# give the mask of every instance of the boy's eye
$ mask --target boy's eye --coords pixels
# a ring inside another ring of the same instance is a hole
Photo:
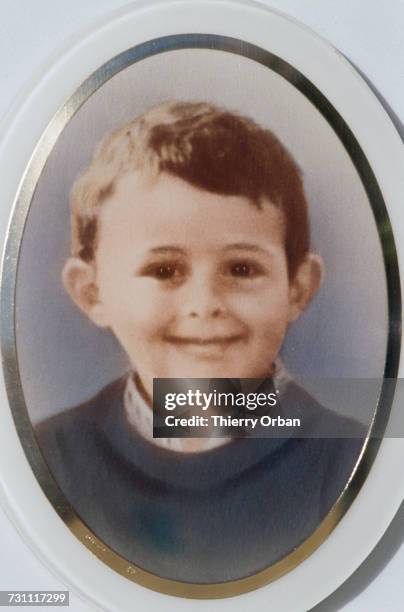
[[[162,280],[173,278],[177,273],[178,275],[178,271],[176,267],[172,265],[159,265],[159,266],[155,268],[154,273],[155,277]]]
[[[249,279],[254,278],[263,274],[262,267],[257,263],[253,262],[241,261],[231,262],[229,265],[229,271],[232,276],[239,278],[245,278]]]
[[[149,276],[161,281],[170,280],[178,280],[183,277],[185,273],[184,266],[178,263],[174,262],[169,262],[165,263],[158,263],[147,266],[141,273],[145,276]]]

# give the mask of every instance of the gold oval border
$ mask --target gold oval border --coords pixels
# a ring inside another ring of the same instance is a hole
[[[273,581],[295,568],[321,545],[347,511],[368,475],[381,440],[372,439],[372,431],[384,432],[394,394],[393,385],[383,385],[370,430],[350,477],[334,506],[318,528],[298,547],[278,562],[252,576],[223,583],[201,584],[184,583],[159,577],[132,564],[109,548],[86,527],[54,481],[36,440],[25,402],[18,364],[15,330],[15,294],[20,246],[28,213],[38,180],[50,154],[64,128],[89,97],[118,72],[143,59],[167,51],[192,48],[221,50],[246,57],[263,65],[281,75],[305,95],[333,128],[345,148],[358,172],[368,196],[377,227],[383,253],[387,283],[389,327],[384,376],[385,380],[397,377],[400,354],[401,332],[401,289],[394,238],[383,197],[374,174],[364,153],[347,124],[328,100],[304,75],[282,59],[268,51],[239,39],[209,34],[183,34],[161,37],[128,49],[107,62],[86,79],[53,117],[39,140],[26,169],[15,199],[2,262],[1,279],[0,318],[2,329],[1,345],[7,393],[14,420],[24,451],[38,481],[53,507],[74,535],[96,556],[119,574],[143,586],[162,593],[187,598],[210,599],[231,597],[254,590]]]

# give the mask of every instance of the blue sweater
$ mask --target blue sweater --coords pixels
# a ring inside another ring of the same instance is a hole
[[[111,548],[131,562],[162,577],[186,582],[205,583],[232,580],[253,574],[276,562],[300,544],[315,530],[334,504],[347,482],[362,447],[365,431],[359,423],[335,414],[321,406],[306,392],[294,383],[288,385],[282,399],[282,405],[292,407],[294,417],[301,415],[306,433],[327,432],[334,437],[314,438],[283,437],[235,439],[228,444],[206,452],[187,454],[157,447],[140,436],[127,422],[123,405],[124,379],[119,379],[104,389],[94,398],[86,403],[46,420],[37,427],[36,434],[43,453],[59,486],[78,514],[91,530]]]

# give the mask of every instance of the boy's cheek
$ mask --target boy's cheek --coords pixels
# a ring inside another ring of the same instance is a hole
[[[114,323],[111,327],[115,334],[124,340],[132,343],[135,342],[141,345],[147,345],[147,343],[154,343],[161,340],[167,328],[167,311],[162,311],[153,304],[153,302],[142,301],[141,303],[135,303],[122,311],[118,312],[114,318]]]
[[[274,290],[259,295],[251,296],[246,296],[234,302],[233,312],[237,314],[241,319],[253,326],[265,326],[266,324],[275,325],[283,325],[287,323],[288,319],[289,303],[286,292],[281,293]]]
[[[166,300],[162,299],[160,293],[153,288],[145,286],[140,282],[129,282],[116,284],[112,291],[104,292],[102,296],[103,300],[117,316],[126,317],[129,319],[134,319],[138,318],[146,321],[154,316],[167,310],[168,305]]]

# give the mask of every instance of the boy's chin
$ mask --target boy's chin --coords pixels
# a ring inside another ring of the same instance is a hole
[[[239,364],[233,366],[216,364],[209,365],[205,364],[196,366],[189,364],[186,367],[169,369],[163,372],[153,374],[153,378],[172,378],[193,379],[230,378],[264,378],[271,375],[271,367],[244,368]]]

